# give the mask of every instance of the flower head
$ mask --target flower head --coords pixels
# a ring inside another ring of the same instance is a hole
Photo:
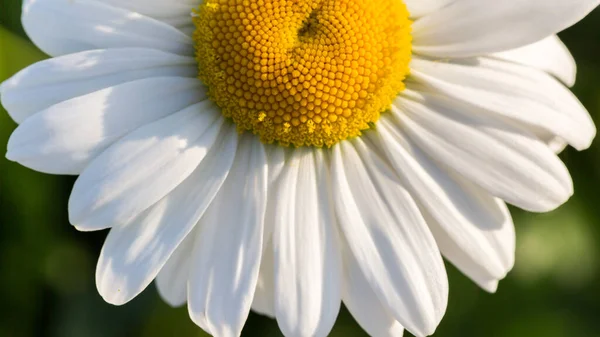
[[[155,280],[162,297],[173,306],[187,304],[192,321],[214,336],[238,336],[251,309],[275,318],[285,336],[326,336],[332,328],[342,301],[363,328],[372,336],[400,336],[405,329],[418,336],[432,335],[445,312],[449,288],[442,255],[485,290],[493,292],[514,264],[514,229],[506,203],[534,212],[552,211],[574,193],[570,175],[556,154],[568,144],[580,150],[587,148],[597,132],[587,112],[566,87],[574,83],[575,66],[570,54],[555,34],[580,20],[598,5],[599,0],[203,0],[29,0],[24,3],[23,24],[31,39],[52,58],[24,69],[0,86],[1,102],[19,126],[9,140],[7,158],[46,173],[79,175],[69,202],[69,219],[78,230],[89,231],[111,228],[99,258],[96,277],[99,292],[108,303],[125,304]]]

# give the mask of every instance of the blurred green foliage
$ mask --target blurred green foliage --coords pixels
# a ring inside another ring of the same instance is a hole
[[[129,337],[133,336],[152,337],[163,336],[198,337],[206,335],[189,320],[185,308],[171,309],[159,299],[154,286],[150,286],[143,294],[125,306],[117,307],[104,303],[96,291],[94,283],[95,263],[106,233],[78,233],[69,225],[67,217],[67,200],[74,178],[48,175],[35,172],[8,161],[2,156],[0,162],[0,337]],[[501,285],[496,295],[486,294],[449,265],[450,297],[447,313],[435,336],[440,337],[496,336],[501,337],[533,337],[600,336],[600,183],[600,146],[597,142],[590,150],[580,153],[569,149],[561,155],[572,173],[576,190],[575,197],[559,210],[549,214],[539,215],[513,210],[517,233],[517,263],[515,269]],[[597,121],[600,115],[600,11],[596,11],[581,23],[560,35],[577,59],[579,67],[578,85],[573,89]],[[19,22],[20,0],[2,0],[0,11],[0,82],[19,70],[45,57],[27,38]],[[279,336],[276,322],[252,313],[244,331],[244,336]],[[332,336],[366,336],[345,310],[340,315]],[[5,148],[9,136],[16,125],[0,107],[0,147]]]

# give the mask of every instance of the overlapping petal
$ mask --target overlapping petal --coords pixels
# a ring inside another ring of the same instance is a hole
[[[245,134],[239,141],[237,155],[228,177],[211,206],[200,221],[192,257],[192,266],[188,287],[188,307],[192,320],[215,336],[239,336],[250,310],[257,283],[263,248],[263,226],[266,209],[268,170],[266,154],[263,144],[251,135]]]
[[[53,105],[103,89],[109,88],[132,81],[161,77],[177,78],[181,77],[194,78],[197,74],[196,61],[190,57],[185,57],[152,49],[138,48],[117,48],[82,52],[49,59],[34,64],[22,70],[0,86],[0,96],[2,104],[16,122],[21,123],[28,117]],[[198,90],[198,98],[204,97],[203,90]]]
[[[214,145],[223,124],[224,120],[208,100],[139,129],[120,140],[95,159],[81,174],[75,184],[69,202],[69,216],[71,223],[81,230],[98,230],[128,223],[149,207],[156,203],[178,186],[192,173]]]
[[[23,6],[22,23],[28,35],[37,46],[51,56],[57,56],[89,50],[98,49],[134,47],[150,48],[183,55],[193,55],[192,38],[170,25],[132,11],[111,6],[95,0],[25,0]]]
[[[349,252],[353,255],[360,270],[378,298],[396,319],[409,331],[418,336],[432,335],[441,319],[447,306],[448,286],[446,274],[439,250],[413,198],[383,161],[358,138],[352,142],[343,142],[332,148],[332,174],[334,201],[339,222]]]
[[[557,33],[569,27],[579,21],[600,4],[600,0],[457,0],[416,21],[413,26],[414,52],[442,58],[452,57],[456,58],[477,56],[504,51],[525,46]]]

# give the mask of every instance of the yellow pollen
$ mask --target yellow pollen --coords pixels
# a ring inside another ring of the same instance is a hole
[[[223,115],[232,119],[240,131],[250,131],[257,134],[264,143],[277,143],[284,146],[331,146],[339,141],[358,136],[378,120],[381,113],[389,109],[394,99],[404,88],[404,80],[409,71],[411,52],[411,23],[407,9],[401,0],[205,0],[194,13],[196,55],[199,65],[199,78],[208,86],[209,96],[222,110]]]

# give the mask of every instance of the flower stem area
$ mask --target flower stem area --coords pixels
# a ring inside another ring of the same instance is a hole
[[[103,301],[96,289],[94,278],[95,264],[106,236],[105,232],[79,233],[68,223],[67,202],[75,177],[55,176],[36,172],[1,157],[0,161],[0,300],[0,337],[196,337],[208,336],[189,319],[186,307],[174,309],[160,300],[155,287],[151,286],[140,296],[126,305],[115,307]],[[577,193],[566,205],[549,214],[540,215],[512,209],[517,232],[517,264],[494,296],[485,293],[447,262],[451,288],[447,313],[434,337],[536,337],[597,336],[600,328],[600,245],[600,142],[596,142],[588,151],[576,155],[574,150],[568,149],[560,155],[570,169]],[[596,11],[578,25],[564,32],[561,37],[578,61],[579,73],[574,91],[598,124],[600,120],[600,57],[600,32],[597,28],[600,23],[600,11]],[[19,23],[21,0],[1,0],[0,21],[0,83],[19,70],[46,57],[28,39]],[[242,336],[281,336],[276,321],[251,313]],[[367,336],[344,308],[330,336],[335,337]],[[8,138],[16,126],[0,105],[0,147],[5,151]],[[307,25],[301,33],[311,35],[311,26]]]

